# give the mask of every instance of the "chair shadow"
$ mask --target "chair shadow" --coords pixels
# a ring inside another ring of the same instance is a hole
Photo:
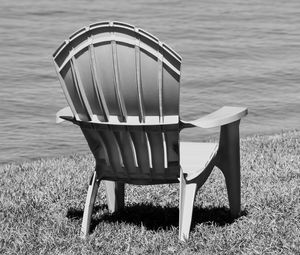
[[[122,222],[139,226],[142,224],[146,229],[156,231],[160,229],[167,230],[174,227],[178,227],[179,210],[178,207],[166,207],[156,206],[149,204],[137,204],[128,206],[117,212],[111,214],[109,213],[106,205],[95,206],[93,213],[101,211],[101,216],[96,219],[92,219],[91,226],[91,233],[99,223],[104,221],[109,223]],[[211,208],[201,208],[195,207],[193,211],[193,215],[191,227],[191,231],[198,224],[203,224],[221,226],[232,224],[236,219],[231,218],[229,210],[225,207]],[[74,220],[80,220],[83,216],[83,211],[78,209],[70,208],[67,213],[67,218]],[[240,217],[245,216],[249,213],[245,210],[242,210]]]

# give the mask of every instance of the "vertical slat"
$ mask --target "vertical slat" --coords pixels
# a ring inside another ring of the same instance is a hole
[[[109,161],[113,171],[114,171],[116,176],[117,176],[119,172],[121,174],[123,171],[122,167],[123,169],[124,164],[123,164],[121,152],[115,136],[113,132],[111,130],[107,129],[108,130],[102,130],[100,131],[100,135],[105,145],[107,153],[108,153]]]
[[[74,83],[75,87],[82,104],[85,108],[88,114],[89,120],[92,120],[93,118],[93,114],[87,98],[86,96],[82,82],[80,78],[80,75],[76,65],[76,61],[74,55],[73,55],[70,61],[72,74],[73,75]]]
[[[78,120],[85,121],[90,121],[89,116],[84,105],[83,104],[79,94],[75,85],[75,83],[72,70],[70,60],[66,65],[60,72],[61,76],[64,81],[67,90],[78,115],[76,119]]]
[[[99,131],[96,131],[98,135],[97,139],[98,137],[100,144],[101,148],[102,146],[101,150],[99,150],[98,155],[96,155],[95,159],[99,158],[101,161],[104,160],[106,165],[109,166],[110,164],[107,148],[105,145],[104,141],[103,140]]]
[[[141,65],[140,54],[140,50],[139,46],[140,42],[138,39],[136,40],[137,46],[135,46],[135,55],[136,73],[137,89],[139,108],[139,118],[141,123],[143,123],[145,122],[145,118],[143,101],[142,90],[141,71]]]
[[[118,63],[120,84],[120,88],[124,101],[126,108],[128,119],[133,116],[139,120],[139,105],[137,88],[136,73],[135,54],[135,50],[134,45],[131,45],[123,43],[117,43],[117,49]]]
[[[118,65],[117,46],[116,41],[111,41],[112,52],[113,60],[113,65],[114,81],[114,85],[116,96],[118,103],[119,108],[121,116],[121,121],[126,122],[127,120],[127,113],[124,101],[123,96],[120,90],[120,86],[119,69]]]
[[[163,62],[163,95],[163,114],[164,116],[169,115],[179,115],[179,102],[180,76],[165,64]]]
[[[149,140],[148,134],[146,132],[145,134],[148,151],[149,161],[150,170],[152,175],[153,175],[153,164],[152,151],[151,146]]]
[[[164,158],[166,155],[164,154],[163,141],[162,134],[161,130],[154,131],[150,130],[152,131],[148,131],[147,134],[149,141],[151,149],[152,159],[152,163],[153,167],[152,172],[153,170],[153,175],[158,172],[161,176],[164,172]]]
[[[165,137],[167,146],[168,162],[168,164],[177,163],[179,162],[179,135],[178,131],[166,131],[165,133]]]
[[[108,167],[110,165],[107,150],[105,144],[100,134],[99,130],[88,128],[81,128],[82,131],[88,143],[90,149],[95,157],[97,164],[99,163],[104,164],[103,159]]]
[[[150,54],[145,50],[141,48],[140,50],[141,66],[141,76],[142,86],[143,102],[146,119],[147,123],[147,117],[150,116],[157,122],[159,122],[159,92],[157,82],[157,57],[152,54]]]
[[[98,76],[98,73],[96,69],[96,60],[93,43],[91,38],[91,43],[89,47],[90,59],[91,70],[93,82],[95,90],[97,93],[97,97],[104,116],[103,116],[105,121],[109,121],[109,113],[108,109],[103,92],[102,87],[102,83],[99,81],[101,81]]]
[[[110,119],[114,116],[120,116],[120,111],[117,98],[116,97],[114,77],[113,68],[113,59],[111,45],[111,41],[94,45],[95,60],[102,60],[95,62],[95,66],[98,74],[101,74],[101,87],[104,95],[110,118]]]
[[[162,136],[163,143],[164,157],[164,168],[168,168],[168,159],[167,148],[165,134],[163,131]]]
[[[114,133],[116,138],[119,145],[120,150],[122,155],[123,161],[125,168],[125,172],[126,170],[129,177],[130,175],[130,173],[135,173],[136,169],[135,155],[134,157],[135,152],[133,148],[132,147],[132,143],[130,135],[128,131],[124,129],[123,131],[115,131]]]
[[[134,145],[134,143],[132,139],[132,137],[130,133],[131,132],[127,133],[130,135],[130,143],[133,153],[135,167],[139,168],[137,167],[139,167],[137,157],[137,153],[136,149]]]
[[[163,90],[163,56],[158,51],[158,81],[159,99],[159,118],[160,122],[163,122]],[[161,55],[161,57],[162,59],[160,59],[159,55]]]
[[[85,46],[85,48],[81,50],[77,53],[75,54],[76,62],[76,69],[79,73],[81,82],[84,88],[84,90],[93,114],[93,118],[103,121],[103,112],[100,106],[97,96],[97,92],[94,85],[92,75],[92,71],[90,60],[89,48]],[[73,84],[74,90],[75,88]]]
[[[65,96],[70,107],[76,119],[78,119],[79,118],[78,113],[76,110],[70,95],[68,91],[64,80],[61,75],[59,71],[59,68],[55,60],[54,62],[56,71],[60,82]]]
[[[137,128],[139,129],[130,132],[131,136],[135,149],[137,160],[138,165],[142,173],[147,174],[150,176],[150,164],[147,140],[146,133],[144,132],[142,127]]]
[[[179,177],[175,175],[178,175],[179,163],[179,131],[178,131],[169,130],[165,131],[165,138],[166,144],[168,163],[168,168],[166,171],[166,176],[171,177]],[[171,171],[174,170],[175,172]],[[178,170],[177,168],[178,166]]]

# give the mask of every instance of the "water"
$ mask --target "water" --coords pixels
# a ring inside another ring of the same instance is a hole
[[[223,1],[208,0],[204,1],[168,1],[164,0],[156,1],[141,0],[119,1],[65,0],[40,1],[28,0],[19,1],[7,0],[0,0],[0,114],[0,162],[16,162],[42,157],[48,157],[75,152],[87,152],[88,148],[78,128],[68,123],[61,125],[55,124],[55,113],[66,104],[52,62],[51,56],[54,51],[67,36],[82,26],[101,20],[117,20],[130,23],[143,28],[152,33],[175,49],[183,58],[181,90],[181,113],[184,118],[191,119],[214,110],[224,105],[239,105],[248,107],[250,114],[241,122],[241,136],[253,134],[272,133],[284,130],[299,129],[300,123],[300,0],[285,0],[245,1],[241,0]],[[185,134],[183,138],[199,140],[204,139],[207,134],[214,135],[218,130],[198,134],[194,139],[195,131]]]

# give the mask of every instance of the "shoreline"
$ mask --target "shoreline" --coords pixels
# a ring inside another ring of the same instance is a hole
[[[59,158],[64,157],[69,157],[75,155],[85,156],[86,155],[91,155],[91,153],[89,149],[87,143],[86,145],[86,149],[88,149],[84,152],[75,152],[75,151],[68,154],[67,153],[60,155],[44,156],[40,157],[36,157],[25,159],[14,160],[6,162],[0,162],[0,168],[2,167],[1,166],[14,164],[19,165],[26,163],[28,163],[41,160],[50,160]],[[256,134],[252,134],[240,135],[240,139],[241,141],[256,138],[272,137],[275,136],[286,135],[290,133],[299,133],[299,137],[300,135],[300,130],[294,129],[292,130],[283,130],[276,132],[270,132],[272,133],[267,132]],[[204,140],[199,141],[199,139],[194,142],[203,142],[203,143],[207,142],[216,141],[218,138],[218,134],[214,134],[212,135],[207,135]],[[187,135],[183,141],[192,141]]]

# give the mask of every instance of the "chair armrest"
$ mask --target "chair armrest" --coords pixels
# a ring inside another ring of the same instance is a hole
[[[74,116],[70,108],[71,107],[67,107],[63,108],[56,113],[56,123],[60,123],[66,120],[71,121],[75,120],[74,119]]]
[[[209,128],[217,127],[225,125],[236,121],[241,119],[243,116],[247,115],[248,111],[247,108],[241,107],[235,107],[225,106],[215,111],[196,120],[192,121],[185,121],[181,120],[180,123],[182,128],[194,127]]]

